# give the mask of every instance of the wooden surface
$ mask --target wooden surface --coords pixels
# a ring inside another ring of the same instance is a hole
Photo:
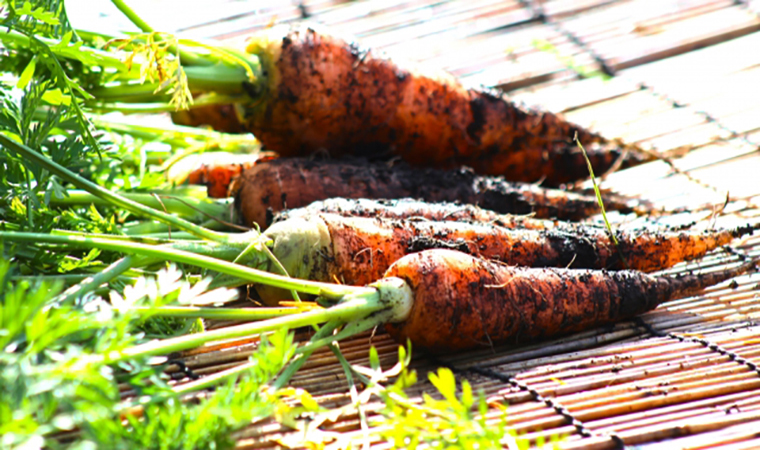
[[[269,0],[212,2],[207,0],[131,2],[157,28],[180,31],[193,37],[242,41],[250,32],[278,23],[306,19],[326,26],[331,32],[356,36],[360,43],[396,58],[450,70],[469,86],[499,86],[520,101],[544,107],[603,134],[639,144],[672,159],[672,164],[660,161],[610,175],[601,183],[604,188],[647,199],[663,208],[690,208],[692,212],[648,219],[612,215],[614,221],[633,227],[649,220],[675,224],[698,220],[698,227],[733,226],[760,219],[760,1],[605,0],[527,2],[487,0],[449,1],[357,1],[315,0],[302,2]],[[492,400],[509,404],[509,423],[527,436],[564,434],[563,448],[615,448],[614,432],[628,444],[648,448],[760,448],[760,374],[751,363],[760,363],[760,276],[755,274],[709,289],[698,296],[671,302],[642,317],[654,330],[632,321],[547,342],[448,355],[436,360],[416,353],[413,365],[422,375],[413,393],[432,392],[424,373],[446,363]],[[350,402],[342,370],[331,354],[318,352],[293,380],[293,385],[306,388],[328,407]],[[223,348],[208,347],[185,357],[189,367],[200,375],[211,374],[244,362],[254,345],[242,342]],[[340,346],[352,363],[366,365],[369,343],[377,347],[386,368],[395,363],[397,345],[382,333],[347,340]],[[250,427],[238,435],[240,448],[274,446],[290,430],[271,424]],[[74,21],[127,24],[109,12],[95,12],[74,1],[70,9]],[[712,270],[737,262],[737,258],[721,250],[698,262],[669,271]],[[349,414],[324,428],[358,434],[358,416]],[[760,257],[760,235],[738,242],[734,248],[750,256]],[[574,426],[534,394],[565,406],[582,427]]]

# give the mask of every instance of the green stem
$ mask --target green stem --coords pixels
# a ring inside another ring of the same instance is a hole
[[[185,306],[165,306],[157,308],[141,307],[130,308],[130,310],[155,316],[163,316],[189,318],[198,318],[218,320],[255,321],[268,319],[305,312],[305,308],[289,307],[265,307],[243,308],[228,308]]]
[[[88,109],[94,112],[103,114],[111,112],[120,112],[126,114],[152,114],[174,112],[177,110],[176,106],[171,104],[167,101],[163,102],[141,103],[106,102],[105,102],[87,102]]]
[[[389,321],[393,310],[386,308],[382,310],[378,309],[379,313],[369,315],[366,317],[349,322],[341,331],[332,336],[311,342],[303,347],[304,351],[312,351],[329,344],[333,342],[337,342],[355,335],[369,330]]]
[[[126,241],[146,244],[155,245],[169,244],[173,243],[173,240],[159,238],[139,236],[127,236],[80,232],[67,230],[55,229],[51,231],[51,235],[70,236],[75,236],[108,239],[118,241]]]
[[[162,233],[151,236],[149,235],[145,237],[151,237],[159,239],[167,239],[172,238],[170,239],[174,241],[185,240],[197,241],[197,237],[189,233],[185,232],[174,232],[170,233]]]
[[[229,215],[231,205],[227,202],[219,202],[206,199],[199,199],[194,197],[147,193],[118,193],[125,199],[152,209],[160,211],[164,210],[169,213],[178,214],[193,220],[204,219],[210,217],[223,217]],[[50,204],[56,206],[72,206],[79,205],[112,206],[112,201],[85,191],[77,190],[70,190],[65,198],[59,198],[51,195]]]
[[[170,228],[167,224],[154,221],[141,221],[136,223],[134,222],[125,225],[121,228],[121,232],[128,236],[143,236],[143,237],[160,239],[164,238],[168,239],[168,232]],[[234,223],[223,222],[215,218],[201,222],[200,226],[213,230],[238,229]],[[240,227],[240,231],[249,231],[249,228]],[[233,212],[233,222],[234,220],[234,210]]]
[[[120,0],[111,0],[114,5],[135,25],[142,31],[148,33],[154,31],[152,27],[149,25],[130,8],[124,1]]]
[[[393,313],[387,308],[383,308],[374,311],[379,311],[379,314],[371,314],[363,318],[349,322],[341,331],[333,335],[327,335],[320,337],[318,332],[306,345],[299,348],[299,352],[303,353],[301,357],[290,365],[275,382],[273,386],[278,389],[283,387],[292,376],[306,361],[313,352],[322,347],[363,332],[373,328],[384,322]],[[337,328],[338,323],[332,328]]]
[[[114,5],[135,25],[142,31],[145,33],[149,33],[154,32],[154,29],[148,24],[122,0],[111,0]],[[210,62],[191,52],[181,49],[177,52],[176,46],[172,46],[171,50],[178,53],[183,64],[209,64]]]
[[[117,111],[125,113],[150,113],[173,112],[177,110],[176,106],[170,104],[166,95],[164,100],[159,101],[161,97],[156,95],[151,97],[147,96],[142,103],[132,101],[128,102],[124,101],[121,102],[116,100],[128,100],[123,97],[116,96],[110,101],[104,101],[100,99],[86,102],[89,108],[95,112],[101,113]],[[244,95],[226,94],[224,95],[213,92],[209,92],[195,99],[189,108],[190,110],[205,106],[221,104],[223,105],[248,102],[251,99]]]
[[[318,347],[310,347],[307,349],[304,345],[297,350],[298,355],[296,357],[272,384],[273,388],[279,389],[285,386],[296,372],[302,367],[311,355]],[[333,320],[324,324],[313,336],[308,343],[312,344],[330,337],[335,329],[341,325],[340,321]]]
[[[172,124],[160,126],[150,125],[130,121],[126,119],[114,120],[109,120],[99,116],[91,116],[91,121],[96,127],[149,140],[159,140],[170,143],[176,142],[186,146],[189,141],[225,140],[242,141],[248,141],[252,144],[258,144],[253,137],[224,133],[212,130],[194,127]],[[210,104],[222,103],[226,104],[233,103],[237,97],[214,96],[220,101],[207,103]],[[211,96],[204,96],[199,99],[196,99],[191,107],[205,105],[201,101]]]
[[[99,198],[106,200],[114,206],[122,208],[134,213],[167,223],[205,239],[222,242],[228,240],[227,234],[212,231],[194,224],[188,221],[154,209],[150,208],[111,192],[72,172],[36,151],[5,136],[0,133],[0,145],[19,154],[23,157],[41,166],[52,173]]]
[[[344,372],[348,386],[351,400],[354,406],[357,410],[359,414],[360,427],[362,431],[365,444],[362,448],[369,448],[369,427],[365,408],[359,398],[351,366],[340,350],[339,345],[333,341],[330,345],[331,350],[339,362]]]
[[[85,364],[110,364],[135,358],[162,355],[194,348],[216,341],[249,337],[283,328],[292,329],[332,321],[347,322],[361,318],[373,312],[388,308],[380,301],[377,291],[372,290],[362,296],[358,296],[327,309],[317,310],[275,318],[264,321],[234,326],[162,340],[149,342],[119,351],[114,351],[107,354],[95,354],[80,360],[72,366],[75,370]],[[333,342],[331,338],[323,338],[319,341],[326,340]]]
[[[137,243],[118,241],[108,239],[77,236],[60,236],[38,233],[6,232],[0,232],[0,240],[4,239],[13,242],[22,242],[64,244],[77,247],[93,248],[151,257],[189,264],[234,276],[249,282],[266,284],[284,289],[291,289],[308,294],[337,299],[347,295],[364,295],[377,292],[374,288],[339,285],[313,281],[295,279],[232,263],[219,259],[186,251],[181,249],[163,246],[153,246]],[[174,247],[185,245],[189,248],[198,248],[200,243],[193,242],[187,243],[177,242]],[[220,247],[221,250],[237,250],[232,246]],[[238,249],[234,256],[240,253]],[[212,249],[215,253],[220,250]]]
[[[574,138],[579,148],[580,148],[585,159],[595,193],[608,234],[618,253],[625,269],[629,268],[627,261],[619,245],[619,242],[608,220],[600,190],[597,184],[596,179],[591,162],[576,132]]]
[[[61,281],[67,284],[80,282],[93,276],[89,274],[70,274],[48,275],[41,275],[20,275],[11,277],[11,281],[33,281],[38,280],[57,281]],[[120,275],[114,279],[125,280],[133,279],[133,277],[125,275]]]
[[[143,407],[149,404],[166,400],[170,396],[181,395],[213,387],[256,367],[260,363],[254,359],[245,363],[236,366],[175,387],[170,395],[162,395],[126,402],[117,407],[118,411],[126,411],[135,408]],[[303,364],[307,360],[309,355],[303,355],[300,349],[296,349],[296,354],[298,354],[297,359],[290,364],[283,372],[278,380],[282,379],[286,383],[292,376]],[[340,321],[331,321],[322,326],[312,338],[312,340],[320,339],[330,335],[336,327],[340,325]]]
[[[290,276],[286,269],[267,246],[262,246],[262,251],[270,262],[271,262],[280,274],[285,276],[290,278]],[[290,292],[295,302],[302,302],[296,290],[291,290]]]
[[[211,66],[183,67],[187,78],[188,86],[191,92],[212,92],[225,95],[221,98],[237,99],[235,101],[249,101],[251,97],[247,97],[242,84],[250,81],[244,68],[239,66],[235,67],[217,64]],[[150,103],[168,99],[168,95],[161,94],[157,96],[156,91],[160,91],[160,83],[141,83],[139,79],[129,82],[97,87],[87,91],[99,101],[108,101],[137,102],[142,101]],[[260,72],[259,64],[251,62],[255,74]]]

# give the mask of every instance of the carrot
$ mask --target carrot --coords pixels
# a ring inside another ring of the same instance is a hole
[[[244,126],[268,148],[286,156],[302,156],[325,150],[334,156],[349,154],[372,155],[389,151],[414,165],[449,169],[463,165],[471,167],[478,173],[503,176],[510,180],[532,182],[543,180],[553,186],[589,177],[586,161],[572,140],[576,133],[586,148],[596,173],[603,173],[627,153],[622,148],[634,149],[625,160],[629,165],[647,160],[635,148],[601,136],[551,113],[518,106],[499,93],[465,89],[456,79],[445,73],[428,74],[417,70],[408,70],[353,43],[307,28],[294,29],[286,34],[276,27],[249,39],[247,51],[260,59],[267,83],[256,85],[254,95],[257,100],[241,107]]]
[[[281,222],[292,218],[312,216],[318,214],[335,214],[347,217],[363,217],[402,220],[449,221],[493,225],[511,229],[554,230],[586,234],[608,233],[605,225],[589,222],[571,222],[536,218],[530,215],[499,214],[493,211],[466,204],[447,202],[429,202],[408,198],[375,200],[364,199],[331,198],[324,200],[316,201],[304,207],[284,210],[274,216],[272,223]],[[648,226],[648,230],[653,229],[670,232],[691,229],[696,224],[692,223],[676,226]]]
[[[321,214],[312,217],[296,218],[274,224],[264,234],[273,241],[272,250],[291,276],[322,281],[339,281],[344,284],[361,285],[380,279],[391,264],[408,254],[435,248],[453,249],[508,264],[532,267],[567,267],[597,269],[623,269],[619,254],[604,229],[592,230],[579,234],[555,230],[507,229],[499,226],[449,222],[388,220]],[[748,226],[740,229],[709,232],[618,232],[618,239],[629,268],[645,271],[661,270],[682,261],[695,259],[739,236],[750,233],[758,227]],[[283,293],[263,293],[259,291],[266,303],[273,303]]]
[[[576,220],[600,212],[596,197],[554,189],[548,189],[528,184],[507,182],[503,178],[478,176],[467,170],[444,171],[432,169],[417,169],[401,164],[390,167],[385,164],[371,164],[360,160],[346,161],[314,161],[303,158],[284,158],[263,162],[244,172],[229,189],[236,195],[238,209],[246,225],[256,223],[263,228],[270,223],[274,213],[285,209],[305,206],[315,201],[336,197],[381,199],[411,197],[433,202],[458,202],[476,205],[503,214],[533,214],[537,217]],[[642,212],[647,208],[645,203],[610,195],[604,195],[605,208],[625,212]]]
[[[316,201],[304,207],[284,210],[274,216],[273,223],[281,222],[290,218],[307,216],[323,213],[334,214],[350,217],[376,217],[385,219],[406,220],[417,220],[450,221],[491,224],[513,229],[520,228],[541,230],[573,225],[569,223],[535,218],[523,215],[501,214],[472,205],[466,204],[443,202],[429,202],[408,198],[384,200],[331,198],[326,200]]]
[[[191,184],[201,184],[207,187],[208,196],[212,198],[223,198],[228,196],[228,189],[233,179],[240,175],[245,168],[253,167],[249,164],[224,164],[210,166],[204,165],[190,173],[187,180]]]
[[[212,198],[224,198],[229,197],[229,187],[236,178],[244,171],[252,167],[259,162],[265,160],[275,158],[274,154],[270,152],[263,152],[258,154],[244,155],[239,155],[243,158],[237,158],[240,162],[223,162],[208,164],[202,164],[187,175],[187,182],[190,184],[195,184],[206,185],[208,196]]]
[[[397,277],[405,281],[411,290],[412,306],[405,318],[398,323],[389,324],[385,327],[398,342],[409,340],[417,347],[436,352],[446,352],[504,342],[524,341],[573,332],[608,323],[624,320],[653,309],[661,303],[688,295],[746,272],[755,266],[754,262],[721,271],[699,275],[669,276],[651,276],[635,271],[615,272],[550,268],[528,268],[512,267],[449,250],[431,250],[407,256],[394,263],[385,274],[386,278]]]
[[[208,126],[215,130],[230,133],[243,133],[247,132],[246,128],[242,125],[239,119],[234,105],[222,104],[216,105],[209,105],[194,107],[188,110],[183,110],[172,112],[171,116],[174,123],[182,125],[194,126],[199,127],[204,126]]]

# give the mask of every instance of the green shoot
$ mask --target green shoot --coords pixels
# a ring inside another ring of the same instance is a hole
[[[149,25],[138,15],[122,0],[111,0],[112,4],[113,4],[134,24],[142,31],[146,33],[149,33],[155,30]]]
[[[624,267],[628,268],[628,264],[620,248],[618,240],[607,217],[600,190],[598,186],[592,165],[585,150],[585,149],[575,133],[574,139],[582,152],[586,161],[595,194],[600,207],[601,213],[608,233],[618,252]]]
[[[148,207],[107,190],[79,176],[62,166],[46,158],[36,151],[5,136],[0,134],[0,145],[20,155],[32,163],[51,172],[66,181],[71,183],[108,202],[117,207],[123,208],[136,214],[155,219],[174,226],[206,239],[223,242],[229,239],[227,235],[200,227],[188,221]]]

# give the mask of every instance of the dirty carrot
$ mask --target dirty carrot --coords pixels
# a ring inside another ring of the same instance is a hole
[[[258,58],[266,75],[266,83],[256,84],[254,93],[259,101],[239,105],[243,123],[266,147],[285,156],[302,156],[326,149],[334,156],[349,154],[366,155],[390,152],[416,166],[451,168],[466,164],[480,174],[499,175],[513,181],[535,182],[541,180],[553,186],[589,177],[586,161],[573,142],[576,132],[586,148],[591,162],[598,173],[606,172],[620,158],[627,157],[626,163],[643,162],[646,157],[634,151],[626,154],[623,143],[611,140],[551,113],[519,106],[499,92],[465,89],[452,75],[405,69],[373,51],[360,48],[357,44],[304,27],[284,32],[280,27],[252,36],[248,43],[247,51]]]
[[[258,162],[274,158],[274,154],[270,152],[262,152],[258,154],[245,155],[239,155],[231,154],[221,160],[210,163],[201,163],[187,175],[186,183],[204,185],[207,187],[207,193],[210,198],[224,198],[229,197],[229,187],[236,178],[244,171],[252,167]]]
[[[432,250],[406,256],[393,264],[385,274],[386,278],[397,277],[406,281],[412,292],[413,300],[410,312],[403,322],[386,325],[388,330],[399,343],[409,339],[417,347],[439,352],[491,345],[496,342],[524,341],[569,333],[612,322],[624,320],[653,309],[661,303],[688,295],[746,272],[754,267],[754,262],[721,271],[699,275],[667,276],[651,276],[635,271],[620,271],[616,272],[551,268],[527,268],[513,267],[449,250]]]
[[[269,224],[274,214],[284,209],[303,207],[315,201],[336,197],[380,199],[415,198],[433,202],[459,202],[474,205],[503,214],[532,214],[540,218],[558,218],[564,220],[575,220],[599,213],[598,200],[593,196],[546,188],[530,184],[506,182],[502,177],[479,176],[466,169],[445,171],[433,169],[417,169],[401,163],[391,166],[380,163],[369,163],[362,160],[340,161],[331,160],[316,161],[305,158],[282,158],[259,163],[244,172],[229,189],[234,194],[245,225],[256,223],[263,228]],[[626,213],[647,211],[647,203],[606,194],[603,198],[606,209]]]
[[[344,284],[363,285],[380,278],[388,267],[405,255],[429,249],[452,249],[508,264],[532,267],[565,267],[599,269],[621,269],[620,253],[624,255],[628,268],[644,271],[661,270],[682,261],[698,258],[739,236],[752,233],[757,225],[731,230],[701,232],[693,231],[669,232],[645,231],[617,232],[619,251],[604,228],[582,230],[576,234],[561,230],[512,229],[491,225],[450,222],[391,220],[375,218],[347,217],[330,214],[321,214],[309,217],[295,218],[276,223],[263,234],[273,241],[272,251],[282,263],[290,275],[299,278],[326,281],[337,280]],[[265,302],[271,304],[284,297],[281,291],[272,292],[265,286],[258,290]]]
[[[244,133],[247,131],[238,118],[234,105],[226,104],[213,104],[209,105],[199,106],[186,110],[175,111],[171,113],[172,119],[176,124],[185,124],[195,126],[208,126],[215,130],[227,133]]]
[[[403,220],[421,220],[466,222],[498,225],[506,228],[547,229],[576,225],[571,223],[544,219],[537,219],[527,215],[500,214],[493,211],[477,207],[473,205],[449,202],[427,202],[410,198],[390,199],[385,200],[361,199],[331,198],[326,200],[316,201],[304,207],[285,210],[275,215],[273,223],[281,222],[290,218],[308,216],[325,213],[351,217],[364,217]]]
[[[555,230],[586,235],[595,235],[600,232],[609,233],[603,224],[591,222],[573,222],[535,218],[531,215],[501,214],[472,205],[452,202],[429,202],[408,198],[378,200],[364,199],[331,198],[326,200],[316,201],[304,207],[284,210],[274,216],[272,223],[275,223],[298,217],[306,217],[318,214],[335,214],[348,217],[363,217],[404,220],[448,221],[487,224],[512,229]],[[639,233],[651,233],[652,230],[671,233],[693,229],[697,222],[691,222],[675,226],[668,226],[648,224],[638,231],[634,230],[627,231],[626,234]]]

